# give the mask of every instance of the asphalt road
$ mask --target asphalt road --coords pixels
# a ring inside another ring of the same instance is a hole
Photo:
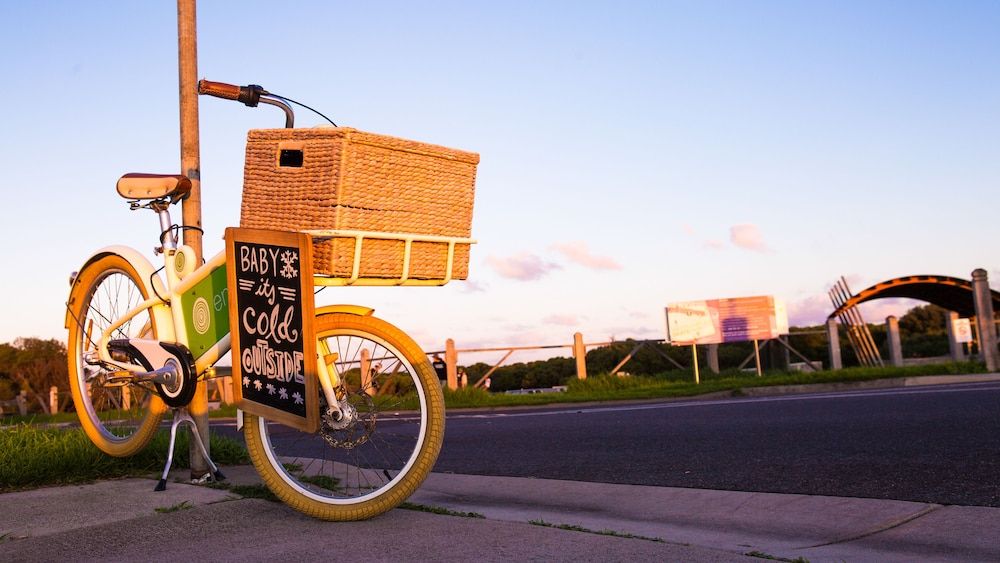
[[[988,383],[757,398],[533,410],[514,410],[485,414],[455,413],[448,416],[445,445],[434,471],[644,485],[875,498],[1000,507],[1000,384]]]

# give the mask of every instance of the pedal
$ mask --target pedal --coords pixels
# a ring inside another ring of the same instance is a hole
[[[105,374],[105,387],[123,387],[135,381],[135,377],[134,374],[126,370],[121,370]]]

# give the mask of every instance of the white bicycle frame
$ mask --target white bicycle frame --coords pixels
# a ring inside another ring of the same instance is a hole
[[[199,267],[183,276],[178,276],[175,260],[189,260],[189,252],[178,246],[167,207],[161,206],[156,209],[160,219],[161,228],[166,235],[161,249],[166,277],[166,288],[150,261],[136,250],[126,246],[112,246],[101,249],[87,260],[86,265],[106,255],[118,255],[130,263],[144,284],[148,299],[137,305],[104,330],[97,343],[97,357],[103,363],[124,371],[140,374],[148,372],[143,366],[116,360],[112,357],[108,345],[116,331],[144,311],[148,311],[157,328],[157,340],[178,343],[190,349],[190,341],[185,322],[188,312],[184,310],[182,296],[226,263],[226,251],[221,251]],[[317,351],[318,378],[328,405],[339,411],[335,390],[341,381],[336,366],[336,358],[330,358],[330,351],[321,346]],[[200,376],[209,371],[215,363],[231,350],[230,334],[228,333],[195,358],[195,373]],[[335,306],[321,308],[317,313],[335,310],[342,310],[362,314],[371,314],[371,309],[354,306]],[[66,323],[76,322],[67,311]],[[225,314],[229,315],[227,303]]]
[[[100,250],[88,260],[87,265],[105,255],[118,255],[130,263],[141,279],[150,297],[125,314],[100,335],[97,348],[98,359],[106,365],[137,374],[147,373],[143,366],[115,360],[111,355],[108,346],[115,332],[143,311],[148,311],[157,326],[157,340],[176,343],[191,349],[192,338],[187,332],[186,321],[193,312],[185,310],[182,296],[225,265],[226,253],[222,250],[200,267],[183,275],[178,274],[177,261],[194,259],[190,247],[178,246],[177,228],[171,222],[168,206],[164,200],[147,205],[157,212],[163,237],[160,250],[163,257],[166,287],[151,263],[137,251],[125,246],[112,246]],[[313,283],[318,286],[366,285],[371,286],[438,286],[446,284],[451,280],[456,244],[476,244],[472,238],[345,230],[308,231],[315,239],[354,238],[355,249],[352,275],[343,278],[316,276]],[[364,241],[374,239],[390,239],[405,243],[400,277],[387,279],[362,276],[360,267]],[[447,262],[442,277],[435,279],[416,279],[410,277],[411,250],[415,242],[443,244],[447,246]],[[338,411],[335,389],[341,382],[336,366],[337,357],[321,342],[317,348],[318,378],[329,408]],[[228,333],[195,357],[195,373],[200,376],[210,370],[215,363],[232,349]],[[335,305],[318,309],[315,313],[344,312],[365,315],[372,314],[372,309],[351,305]],[[66,326],[75,321],[67,310]],[[228,302],[225,306],[228,315]]]

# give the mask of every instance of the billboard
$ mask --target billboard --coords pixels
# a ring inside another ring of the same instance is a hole
[[[666,309],[667,327],[667,340],[673,344],[712,344],[771,339],[788,332],[787,310],[783,301],[770,296],[745,297],[684,302],[669,304]]]

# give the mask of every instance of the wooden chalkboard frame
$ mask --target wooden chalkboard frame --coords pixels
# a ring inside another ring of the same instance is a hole
[[[313,272],[311,236],[305,233],[229,227],[225,233],[226,246],[232,365],[232,383],[236,405],[244,411],[306,432],[315,433],[319,427],[319,408],[316,341],[314,325],[315,307],[313,295]],[[304,378],[305,394],[304,400],[305,417],[244,396],[243,381],[241,334],[241,292],[237,279],[241,264],[237,262],[236,249],[239,243],[273,246],[297,250],[299,258],[297,281],[290,285],[297,289],[301,302],[301,329],[302,369]]]

